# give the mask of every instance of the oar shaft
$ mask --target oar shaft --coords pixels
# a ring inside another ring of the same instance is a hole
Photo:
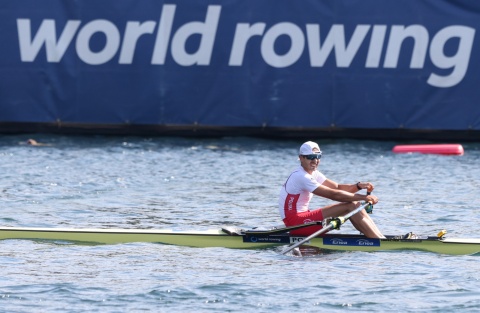
[[[333,224],[328,224],[327,226],[323,228],[311,235],[302,240],[301,241],[289,246],[281,252],[283,253],[281,254],[285,254],[297,247],[307,242],[313,238],[318,236],[324,233],[333,229]]]
[[[321,221],[317,221],[315,222],[311,222],[309,223],[292,226],[286,227],[270,230],[247,230],[246,233],[250,234],[259,235],[257,234],[267,235],[271,235],[280,234],[307,227],[323,225]]]
[[[352,211],[345,215],[340,217],[338,217],[336,221],[332,221],[325,227],[321,229],[302,240],[294,244],[289,246],[281,252],[283,253],[281,254],[285,254],[297,247],[322,234],[335,228],[346,222],[349,218],[362,210],[370,204],[371,203],[367,202],[365,204]],[[337,225],[338,221],[340,221],[340,225]]]

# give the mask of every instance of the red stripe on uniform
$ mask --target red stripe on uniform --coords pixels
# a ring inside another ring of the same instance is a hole
[[[287,194],[284,205],[284,210],[285,218],[287,218],[298,215],[297,214],[297,203],[300,196],[300,194],[295,195],[291,194]]]

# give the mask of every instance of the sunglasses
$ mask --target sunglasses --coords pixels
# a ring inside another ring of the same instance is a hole
[[[321,159],[322,155],[322,153],[321,152],[317,154],[303,155],[303,157],[309,160],[320,159]]]

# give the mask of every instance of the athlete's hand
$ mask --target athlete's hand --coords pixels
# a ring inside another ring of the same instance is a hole
[[[370,182],[359,182],[358,185],[361,189],[367,189],[368,192],[372,192],[374,189],[374,185]]]
[[[366,197],[366,201],[372,203],[374,206],[379,201],[378,197],[377,197],[373,195],[367,195]]]

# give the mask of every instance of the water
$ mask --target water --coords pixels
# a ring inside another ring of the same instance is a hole
[[[479,256],[452,256],[413,251],[393,252],[333,252],[314,257],[302,258],[280,254],[278,249],[252,250],[236,250],[220,248],[193,248],[141,243],[89,246],[57,242],[8,240],[0,242],[0,262],[2,269],[0,280],[0,312],[310,312],[314,311],[397,312],[476,312],[480,311]],[[38,147],[25,145],[26,136],[2,136],[0,140],[0,185],[2,205],[0,223],[5,226],[57,227],[207,229],[227,224],[245,227],[280,225],[276,204],[280,186],[297,163],[296,153],[301,141],[241,138],[199,139],[116,137],[83,137],[39,136],[35,139],[50,145]],[[351,141],[319,141],[324,154],[320,167],[328,177],[339,182],[371,181],[380,200],[372,216],[385,234],[402,234],[409,231],[432,236],[445,227],[451,237],[480,237],[478,204],[480,144],[464,144],[466,154],[461,157],[412,154],[399,156],[390,152],[395,142]],[[317,197],[312,204],[319,207],[330,202]],[[347,224],[342,227],[342,232],[356,232]]]

